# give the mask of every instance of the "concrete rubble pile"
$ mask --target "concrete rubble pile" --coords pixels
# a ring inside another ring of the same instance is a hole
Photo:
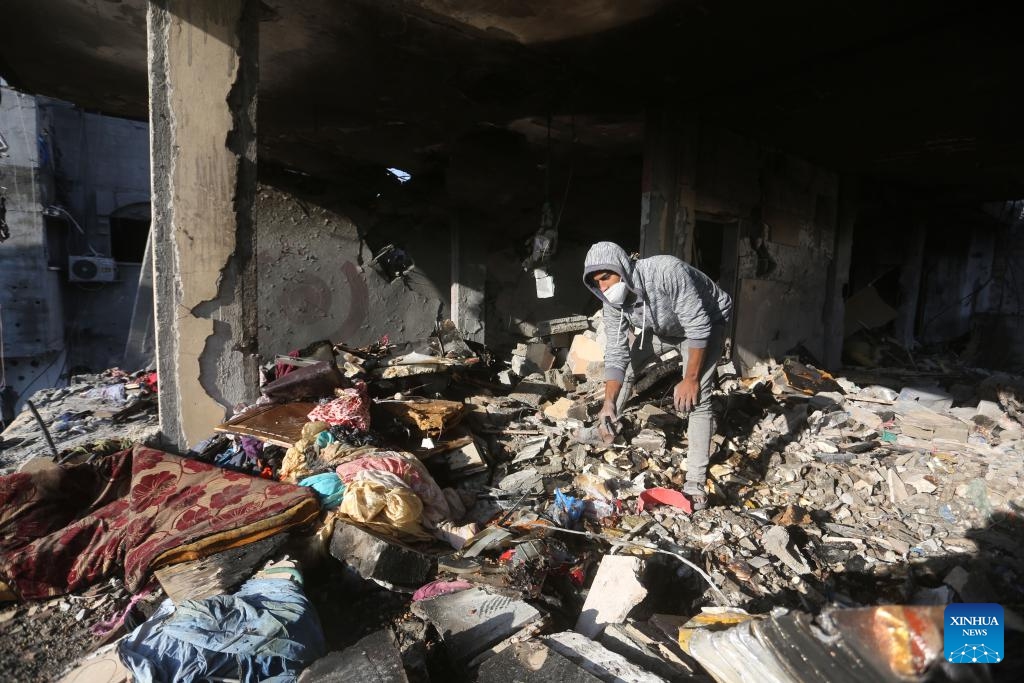
[[[129,374],[117,369],[94,375],[75,375],[67,387],[41,390],[31,398],[39,414],[38,421],[27,408],[6,426],[0,438],[0,474],[11,474],[28,459],[69,459],[87,449],[93,454],[112,448],[119,450],[134,442],[143,442],[154,438],[158,432],[156,389],[156,373],[144,372]],[[61,446],[56,452],[50,445],[48,438]],[[109,435],[99,450],[95,446]],[[40,428],[39,420],[45,425],[46,431]]]
[[[954,602],[1024,603],[1020,476],[1024,473],[1024,383],[1018,378],[961,369],[959,384],[943,389],[924,360],[914,369],[875,370],[870,379],[834,377],[795,357],[750,368],[741,378],[730,363],[719,366],[718,425],[708,483],[712,505],[695,513],[684,495],[686,416],[673,411],[670,397],[680,360],[667,355],[643,370],[611,443],[583,437],[603,398],[601,320],[578,316],[542,323],[535,337],[519,345],[506,362],[462,338],[449,320],[427,341],[356,348],[322,341],[267,364],[262,398],[224,423],[186,456],[236,473],[314,489],[321,511],[315,521],[231,550],[214,547],[205,557],[158,568],[146,594],[127,592],[115,578],[121,622],[105,634],[102,648],[69,674],[69,681],[102,663],[122,673],[172,664],[145,658],[155,639],[181,635],[184,609],[195,621],[234,614],[232,606],[287,585],[292,608],[282,628],[302,646],[285,657],[255,642],[244,666],[310,681],[498,680],[649,681],[992,680],[1010,673],[1009,663],[950,673],[942,652],[942,605]],[[223,663],[216,643],[205,648],[161,647],[212,669]],[[24,602],[0,614],[6,622],[25,623]],[[1020,623],[1007,629],[1007,642],[1019,641]],[[82,599],[72,593],[45,605]]]

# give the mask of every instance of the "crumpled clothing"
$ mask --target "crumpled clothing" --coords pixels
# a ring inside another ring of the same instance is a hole
[[[298,482],[300,486],[305,486],[313,489],[317,494],[321,504],[326,510],[332,510],[341,505],[345,491],[345,486],[335,472],[328,472],[308,477]]]
[[[461,520],[466,516],[467,512],[466,506],[458,492],[452,488],[446,488],[441,490],[445,497],[449,507],[450,515],[451,519],[456,520]]]
[[[151,393],[157,393],[158,387],[158,372],[152,371],[147,373],[137,381]]]
[[[279,474],[280,480],[295,483],[300,479],[313,474],[308,465],[306,454],[306,449],[315,444],[318,435],[330,426],[324,422],[315,421],[306,423],[303,427],[300,438],[287,451],[282,462]]]
[[[138,683],[173,681],[177,683],[188,683],[223,678],[247,682],[270,681],[277,683],[295,681],[303,668],[323,655],[326,649],[323,632],[315,611],[299,585],[290,579],[251,579],[234,595],[219,595],[199,601],[186,600],[175,609],[171,600],[165,600],[156,613],[123,640],[118,647],[120,657]]]
[[[368,478],[346,484],[345,494],[338,514],[385,533],[393,532],[416,539],[426,539],[431,537],[422,526],[423,503],[414,492],[399,481],[392,486]],[[388,473],[374,473],[378,475],[385,475]]]
[[[252,464],[255,464],[261,457],[263,449],[263,442],[253,437],[247,436],[241,436],[240,443],[243,451]]]
[[[472,588],[473,584],[460,580],[436,580],[422,586],[413,593],[412,601],[415,602]]]
[[[395,475],[419,497],[423,504],[425,521],[430,525],[449,518],[451,514],[448,502],[443,492],[421,462],[415,458],[391,451],[376,451],[365,457],[339,465],[336,470],[340,478],[347,484],[360,479],[360,473],[375,471],[380,472],[389,472]]]
[[[246,469],[247,461],[246,455],[238,444],[231,446],[226,450],[218,454],[214,457],[214,464],[223,468],[242,470]]]
[[[297,366],[290,363],[286,363],[278,360],[275,364],[275,378],[280,378],[295,370]],[[298,358],[300,354],[300,349],[289,351],[287,355],[292,358]]]
[[[358,429],[362,431],[370,431],[370,403],[365,382],[356,381],[353,388],[338,390],[339,397],[326,403],[319,405],[308,414],[309,420],[326,422],[332,426],[339,425]]]
[[[331,427],[330,431],[335,440],[342,442],[351,446],[364,446],[368,445],[377,446],[381,445],[381,441],[379,437],[371,432],[366,431],[362,431],[353,427],[347,427],[343,425],[336,425]]]
[[[124,403],[126,400],[126,388],[124,383],[119,383],[102,387],[98,387],[85,392],[84,398],[97,399],[118,403]]]
[[[318,451],[321,451],[335,441],[335,437],[330,430],[324,430],[318,434],[315,440],[315,445]]]

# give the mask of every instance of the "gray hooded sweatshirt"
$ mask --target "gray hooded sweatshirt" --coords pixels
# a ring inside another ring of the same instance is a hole
[[[583,279],[585,284],[603,304],[603,317],[607,339],[605,351],[605,380],[623,380],[630,356],[628,334],[631,327],[645,333],[649,330],[669,343],[686,341],[690,348],[705,348],[713,326],[725,325],[731,316],[732,299],[705,274],[673,256],[661,255],[633,261],[620,246],[611,242],[599,242],[592,246],[586,255]],[[630,292],[623,306],[612,306],[592,279],[592,274],[599,271],[610,271],[619,275]]]

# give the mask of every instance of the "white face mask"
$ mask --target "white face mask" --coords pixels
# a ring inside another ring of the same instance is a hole
[[[629,291],[626,285],[622,280],[607,288],[603,293],[608,302],[614,306],[621,306],[625,301]]]

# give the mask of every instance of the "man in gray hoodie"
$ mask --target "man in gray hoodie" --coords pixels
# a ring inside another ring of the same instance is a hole
[[[687,478],[683,489],[697,510],[706,506],[706,475],[713,429],[710,396],[732,306],[731,298],[705,274],[673,256],[664,254],[634,261],[619,245],[609,242],[599,242],[591,247],[586,257],[583,278],[585,284],[602,303],[606,339],[605,356],[605,400],[598,418],[598,430],[604,440],[610,442],[614,437],[605,427],[606,419],[615,420],[631,393],[635,375],[653,355],[662,353],[670,347],[678,348],[682,356],[682,376],[673,391],[675,409],[682,413],[689,413],[688,432]]]

